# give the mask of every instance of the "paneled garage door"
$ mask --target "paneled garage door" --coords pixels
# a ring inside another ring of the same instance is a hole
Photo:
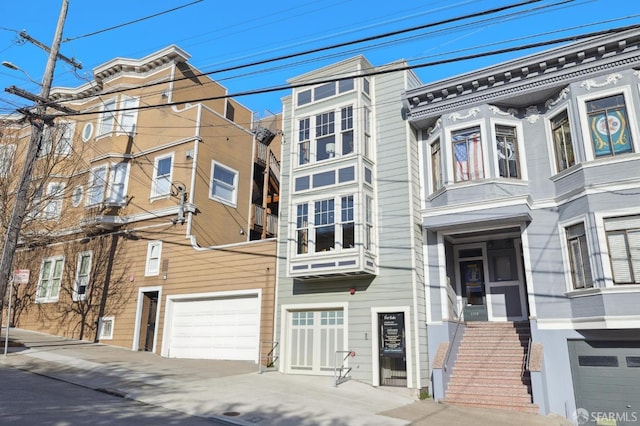
[[[597,424],[593,417],[600,413],[614,419],[616,425],[638,424],[640,420],[640,341],[569,341],[569,350],[577,408],[581,408],[590,414],[590,419],[580,423],[586,425]]]
[[[255,295],[244,297],[194,299],[174,301],[171,317],[169,352],[167,356],[175,358],[237,360],[248,360],[257,361],[258,357],[259,335],[259,298]]]

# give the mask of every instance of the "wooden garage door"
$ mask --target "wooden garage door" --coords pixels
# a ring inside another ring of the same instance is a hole
[[[170,340],[168,357],[176,358],[210,359],[233,360],[248,360],[257,361],[258,357],[259,335],[259,313],[258,296],[222,298],[214,298],[179,301],[175,301],[172,311]]]
[[[594,419],[598,413],[603,413],[609,417],[615,417],[615,425],[638,424],[640,420],[640,341],[569,341],[569,350],[577,408],[581,408],[590,414],[590,419],[582,424],[588,425],[597,423]]]

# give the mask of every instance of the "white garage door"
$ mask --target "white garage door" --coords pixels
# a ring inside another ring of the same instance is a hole
[[[258,297],[254,295],[245,297],[221,298],[213,298],[193,300],[174,301],[172,312],[169,351],[168,357],[179,358],[236,360],[248,360],[257,361],[259,341],[259,314]]]

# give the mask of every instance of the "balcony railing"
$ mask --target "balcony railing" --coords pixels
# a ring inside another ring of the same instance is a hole
[[[254,204],[254,226],[265,228],[265,225],[267,234],[273,235],[277,235],[278,219],[276,215],[269,213],[266,214],[266,224],[265,223],[265,208],[261,206]]]
[[[262,143],[258,142],[257,145],[257,155],[256,162],[257,162],[263,165],[267,165],[267,155],[269,160],[269,166],[270,170],[279,180],[280,174],[280,163],[274,153],[268,149],[268,146]]]

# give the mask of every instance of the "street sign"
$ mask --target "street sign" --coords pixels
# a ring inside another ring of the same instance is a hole
[[[29,280],[30,272],[30,270],[26,269],[17,269],[19,270],[14,270],[13,278],[13,282],[16,284],[28,284]]]

